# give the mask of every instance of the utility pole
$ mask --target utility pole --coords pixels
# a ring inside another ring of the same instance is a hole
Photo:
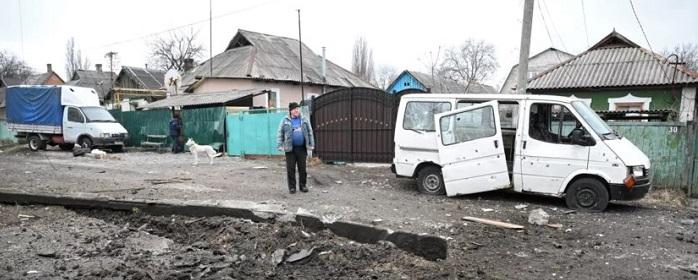
[[[525,94],[526,90],[528,75],[528,61],[530,49],[530,44],[532,24],[533,9],[534,5],[534,0],[525,0],[524,7],[520,49],[520,53],[518,69],[517,90],[516,92],[519,94]]]
[[[113,66],[113,62],[114,58],[117,54],[117,52],[111,51],[107,53],[106,52],[105,57],[108,57],[109,61],[110,69],[110,73],[111,89],[109,90],[113,89],[113,81],[114,83],[113,74],[114,71]]]
[[[209,53],[210,77],[213,77],[213,70],[212,51],[212,0],[209,0],[209,21],[210,29],[209,27],[210,32],[209,37]]]
[[[302,47],[301,26],[300,9],[297,10],[298,14],[298,23],[299,43],[300,64],[300,76],[301,95],[302,97],[301,102],[305,101],[304,89],[303,64]]]

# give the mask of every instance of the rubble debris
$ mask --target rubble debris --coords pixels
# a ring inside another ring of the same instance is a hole
[[[377,218],[379,219],[375,219],[371,221],[371,224],[375,225],[379,224],[383,222],[383,219]]]
[[[546,226],[557,229],[561,228],[564,226],[561,224],[546,224]]]
[[[286,260],[286,262],[291,263],[293,263],[304,259],[312,255],[312,254],[315,249],[315,247],[310,248],[312,249],[303,249],[300,251],[289,256]]]
[[[252,167],[252,169],[268,169],[268,167],[266,166],[256,166]]]
[[[56,258],[57,256],[56,251],[52,250],[42,250],[37,253],[37,255],[41,257],[52,258]]]
[[[695,220],[691,219],[682,219],[684,220],[680,220],[680,224],[685,225],[693,225],[695,224]]]
[[[530,212],[528,219],[529,224],[540,225],[544,225],[548,224],[550,215],[543,210],[539,208]]]
[[[271,256],[271,260],[272,262],[275,266],[280,264],[284,261],[283,260],[286,250],[284,249],[278,249],[274,251]]]
[[[512,229],[524,229],[524,226],[515,224],[509,223],[493,220],[474,217],[467,216],[462,218],[463,220],[476,222],[485,224],[492,225],[503,228]]]
[[[518,204],[520,205],[515,205],[514,208],[519,210],[524,209],[528,207],[528,205],[524,204]]]
[[[492,212],[495,210],[491,208],[482,208],[480,209],[484,212]]]

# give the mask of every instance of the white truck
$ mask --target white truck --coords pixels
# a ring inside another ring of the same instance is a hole
[[[603,211],[611,200],[631,200],[643,198],[650,189],[650,162],[647,156],[627,139],[617,134],[582,100],[564,97],[538,95],[424,94],[412,94],[401,97],[394,137],[395,153],[392,169],[397,176],[417,178],[419,191],[429,194],[461,195],[510,188],[517,192],[540,194],[565,198],[568,207],[590,212]]]
[[[62,150],[72,150],[75,144],[86,148],[99,147],[104,147],[116,152],[122,151],[128,135],[126,129],[114,119],[108,111],[100,106],[97,94],[93,89],[73,86],[12,86],[7,88],[6,95],[6,107],[8,127],[21,140],[26,140],[30,149],[34,151],[45,149],[48,144],[52,146],[59,145]]]

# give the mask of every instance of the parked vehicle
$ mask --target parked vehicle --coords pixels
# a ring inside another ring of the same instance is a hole
[[[8,128],[15,133],[17,138],[26,140],[30,149],[34,151],[45,149],[47,145],[59,145],[62,150],[72,150],[75,144],[88,148],[97,147],[105,147],[118,152],[123,150],[124,142],[128,135],[126,129],[113,118],[109,112],[100,106],[97,94],[93,89],[73,86],[12,86],[7,88],[6,97],[6,105]]]
[[[535,193],[565,198],[568,207],[589,211],[603,211],[611,200],[631,200],[643,198],[650,189],[650,162],[647,156],[627,139],[617,134],[582,100],[564,97],[537,95],[424,94],[410,94],[402,97],[399,108],[394,139],[395,143],[395,155],[392,169],[397,176],[417,178],[419,191],[432,194],[462,195],[511,188],[516,192]]]

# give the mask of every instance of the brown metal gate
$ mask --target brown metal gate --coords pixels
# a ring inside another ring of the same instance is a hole
[[[314,99],[312,107],[312,121],[316,142],[316,148],[315,152],[322,160],[331,161],[366,162],[391,162],[394,154],[394,143],[393,139],[395,123],[399,101],[399,97],[392,96],[381,90],[366,88],[345,88],[324,94]]]

